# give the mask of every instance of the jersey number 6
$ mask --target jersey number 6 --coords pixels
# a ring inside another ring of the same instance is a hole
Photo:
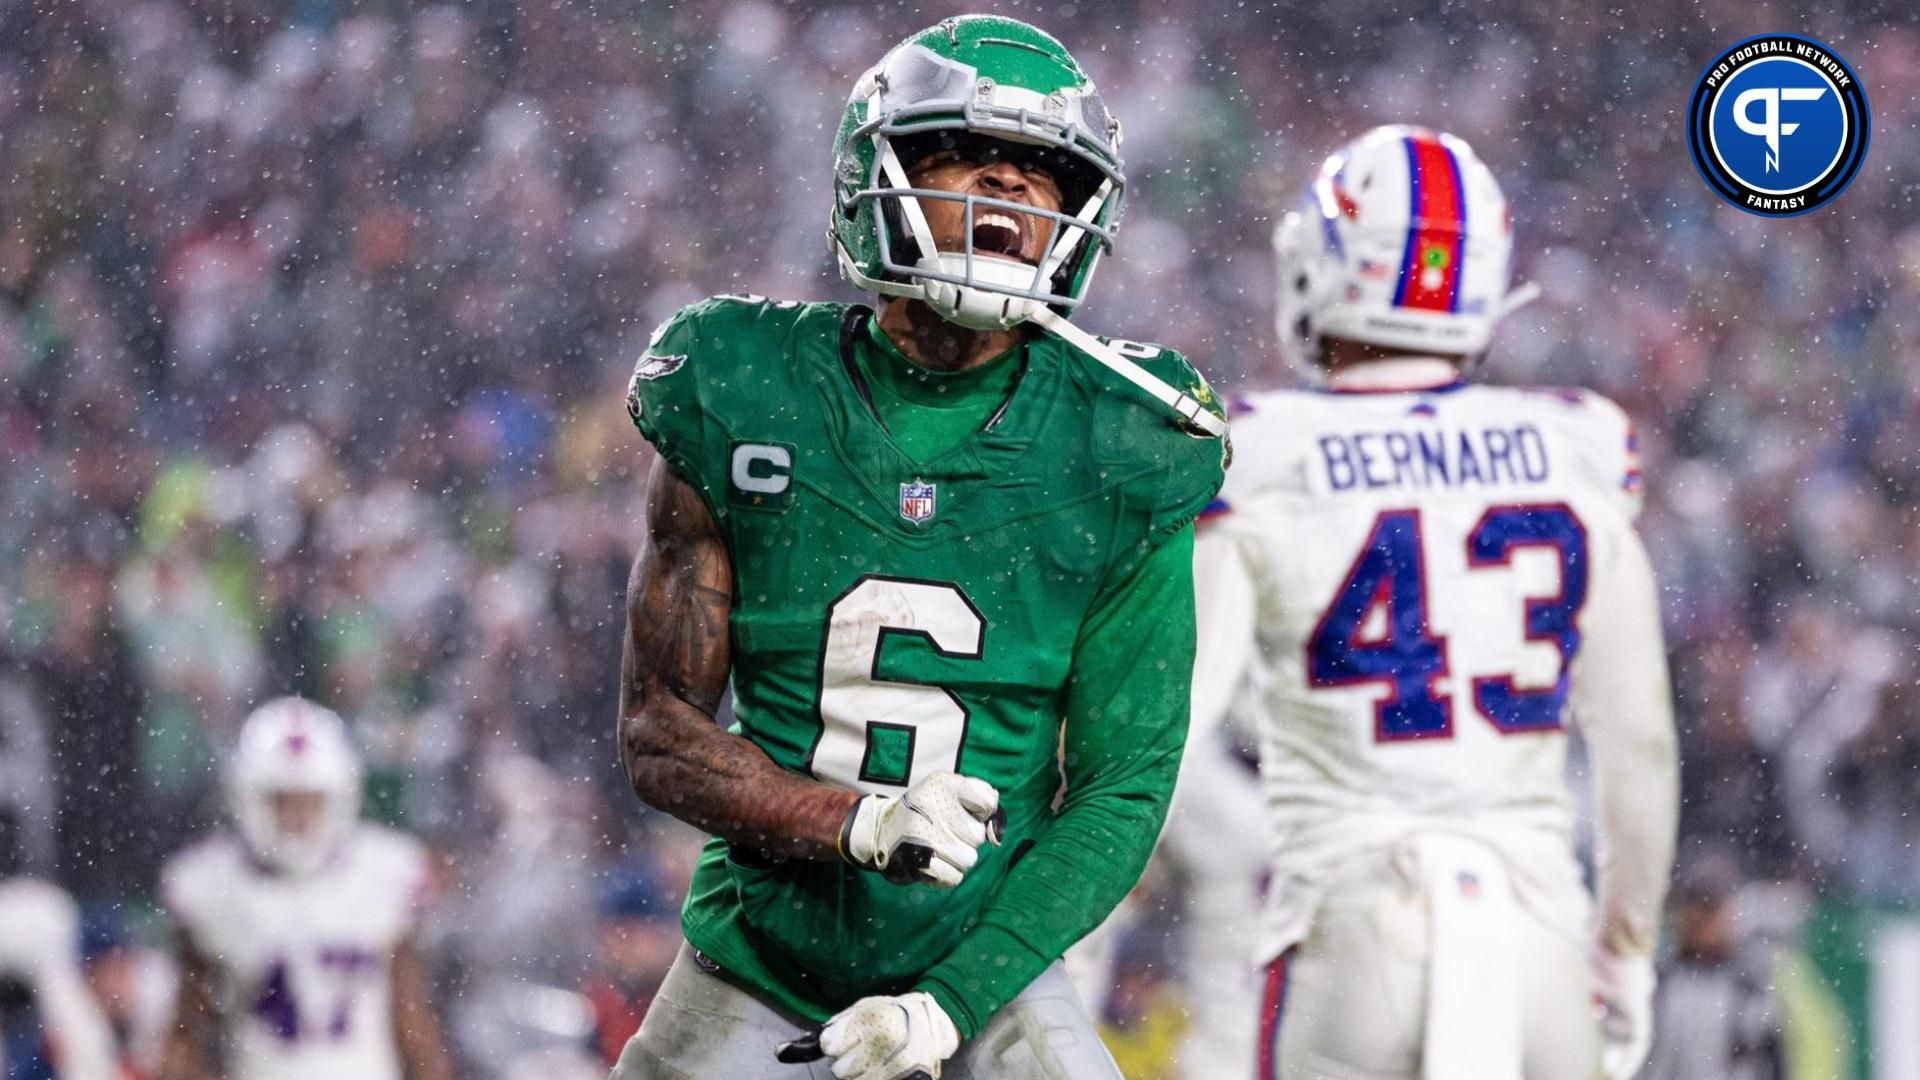
[[[977,660],[983,656],[985,619],[964,592],[952,583],[865,574],[830,605],[821,664],[818,706],[822,729],[810,758],[810,771],[821,780],[865,793],[893,793],[935,771],[958,771],[969,713],[958,697],[942,687],[901,677],[881,678],[880,669],[888,641],[900,637],[918,637],[939,657]]]
[[[1431,631],[1421,521],[1417,509],[1382,511],[1360,553],[1308,641],[1306,652],[1308,681],[1317,687],[1340,687],[1384,683],[1390,691],[1376,706],[1376,738],[1379,742],[1451,736],[1453,700],[1436,685],[1450,673],[1446,639]],[[1516,548],[1549,546],[1558,552],[1560,592],[1554,597],[1526,599],[1523,624],[1527,640],[1553,643],[1561,660],[1552,685],[1535,689],[1518,688],[1511,674],[1473,679],[1474,708],[1503,734],[1558,730],[1568,689],[1567,670],[1579,647],[1578,615],[1588,594],[1586,530],[1570,507],[1558,503],[1496,506],[1486,512],[1465,539],[1469,570],[1509,565]]]

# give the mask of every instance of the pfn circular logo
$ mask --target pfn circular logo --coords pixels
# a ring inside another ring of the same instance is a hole
[[[1738,208],[1762,216],[1785,217],[1807,212],[1837,197],[1858,173],[1869,143],[1869,113],[1863,87],[1847,63],[1821,42],[1799,35],[1773,34],[1746,39],[1729,48],[1706,67],[1694,91],[1687,118],[1693,162],[1710,188]]]

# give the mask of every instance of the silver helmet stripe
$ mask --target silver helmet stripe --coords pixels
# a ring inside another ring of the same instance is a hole
[[[1161,380],[1050,308],[1041,308],[1029,320],[1043,326],[1171,408],[1189,424],[1212,437],[1221,437],[1228,431],[1226,422],[1206,408],[1196,399]]]

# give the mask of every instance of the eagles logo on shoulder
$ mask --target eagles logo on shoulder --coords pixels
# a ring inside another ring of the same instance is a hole
[[[645,380],[650,381],[673,374],[683,366],[689,357],[683,354],[656,355],[648,353],[643,355],[634,370],[633,377],[635,381]]]
[[[657,355],[648,352],[642,356],[636,365],[629,386],[626,403],[630,416],[637,421],[642,415],[643,407],[639,392],[639,382],[655,380],[676,373],[686,362],[688,358],[685,354]]]

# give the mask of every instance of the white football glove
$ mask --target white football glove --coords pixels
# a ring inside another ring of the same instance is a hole
[[[941,771],[923,779],[900,796],[868,795],[855,803],[842,828],[839,848],[844,858],[858,866],[879,871],[887,880],[900,884],[923,882],[951,889],[977,863],[977,847],[986,842],[1000,844],[1005,815],[999,811],[998,792],[986,782]]]
[[[820,1033],[819,1048],[831,1061],[831,1072],[839,1080],[938,1080],[943,1061],[957,1051],[961,1040],[956,1027],[933,998],[922,991],[896,996],[865,997],[831,1018]]]
[[[1601,1009],[1602,1047],[1602,1070],[1607,1080],[1632,1080],[1647,1062],[1651,1052],[1653,1036],[1653,1000],[1657,980],[1653,960],[1646,956],[1617,956],[1597,947],[1593,953],[1594,992]]]

